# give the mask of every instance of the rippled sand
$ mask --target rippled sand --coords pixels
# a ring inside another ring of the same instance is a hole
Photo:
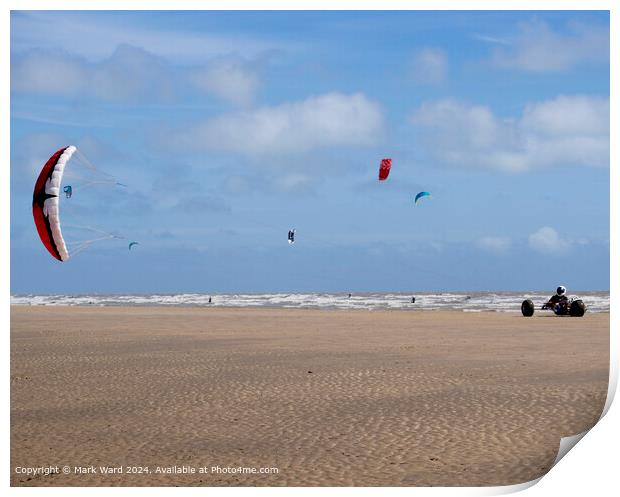
[[[506,485],[532,480],[546,472],[556,456],[560,438],[590,429],[600,415],[606,397],[609,357],[609,314],[587,314],[583,319],[494,313],[177,308],[63,308],[18,306],[11,309],[11,483],[18,486],[79,485],[255,485],[260,486],[313,485]],[[279,468],[278,474],[213,474],[211,467]],[[60,474],[28,476],[16,474],[15,467],[59,466]],[[195,467],[196,474],[155,473],[157,467]],[[123,466],[123,474],[102,475],[99,466]],[[97,473],[75,474],[75,466],[94,466]],[[149,473],[127,474],[127,467],[148,467]],[[71,474],[61,474],[66,464]]]

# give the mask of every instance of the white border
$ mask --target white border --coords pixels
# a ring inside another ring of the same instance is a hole
[[[2,93],[5,125],[0,136],[0,146],[6,158],[5,165],[10,163],[9,135],[10,123],[10,77],[9,72],[10,10],[242,10],[507,10],[611,10],[611,122],[610,137],[618,137],[618,57],[618,3],[610,0],[520,0],[507,0],[500,3],[495,0],[460,1],[456,0],[383,1],[299,0],[294,3],[281,0],[248,1],[236,0],[214,2],[195,0],[178,0],[174,2],[161,0],[91,1],[62,0],[53,2],[41,0],[10,0],[3,2],[0,40],[2,68]],[[614,441],[619,440],[620,411],[617,406],[608,406],[617,385],[618,369],[618,304],[615,296],[620,278],[618,252],[618,226],[620,202],[612,189],[610,193],[611,214],[610,239],[612,256],[610,261],[611,321],[611,345],[610,394],[607,406],[608,413],[579,443],[579,448],[570,452],[564,459],[528,491],[531,495],[581,495],[585,493],[607,495],[610,489],[618,488]],[[2,479],[5,487],[9,487],[10,407],[10,370],[8,358],[10,349],[9,320],[10,285],[9,270],[10,224],[9,167],[4,166],[5,176],[0,193],[0,245],[3,257],[0,262],[0,274],[3,282],[1,296],[5,304],[0,308],[4,345],[4,372],[2,393],[5,407],[2,418],[3,447],[2,454]],[[141,493],[155,495],[197,492],[236,494],[251,492],[257,494],[290,492],[291,489],[262,488],[258,489],[209,489],[167,488],[114,489],[106,488],[87,489],[89,493]],[[398,488],[381,490],[397,495],[425,494],[442,495],[491,495],[520,490],[524,486],[481,488]],[[301,488],[294,491],[302,494],[349,493],[374,495],[380,490],[371,488],[341,489]],[[58,495],[83,494],[85,490],[76,488],[10,488],[9,493],[30,494],[36,492],[44,492]],[[620,184],[620,174],[618,170],[618,148],[615,141],[611,139],[611,154],[610,187]]]

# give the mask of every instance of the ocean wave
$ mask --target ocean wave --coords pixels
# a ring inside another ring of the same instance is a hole
[[[385,309],[412,310],[458,310],[468,312],[494,311],[499,312],[519,312],[521,303],[525,299],[532,299],[537,305],[546,301],[550,294],[539,292],[466,292],[422,293],[410,294],[394,293],[361,293],[352,295],[337,293],[291,293],[253,294],[249,293],[229,294],[208,294],[186,293],[182,294],[74,295],[11,295],[11,305],[52,306],[192,306],[292,308],[344,309],[376,310]],[[608,292],[583,292],[579,295],[587,305],[589,312],[609,312],[610,300]],[[411,302],[415,295],[415,303]]]

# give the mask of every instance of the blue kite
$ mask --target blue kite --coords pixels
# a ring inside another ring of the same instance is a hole
[[[431,196],[431,193],[429,192],[423,191],[418,193],[417,193],[415,197],[414,204],[417,204],[418,200],[423,197],[427,196]]]

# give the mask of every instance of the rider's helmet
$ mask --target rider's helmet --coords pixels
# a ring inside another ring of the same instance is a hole
[[[559,286],[556,291],[558,296],[559,294],[560,296],[564,295],[566,292],[566,288],[563,286]]]

